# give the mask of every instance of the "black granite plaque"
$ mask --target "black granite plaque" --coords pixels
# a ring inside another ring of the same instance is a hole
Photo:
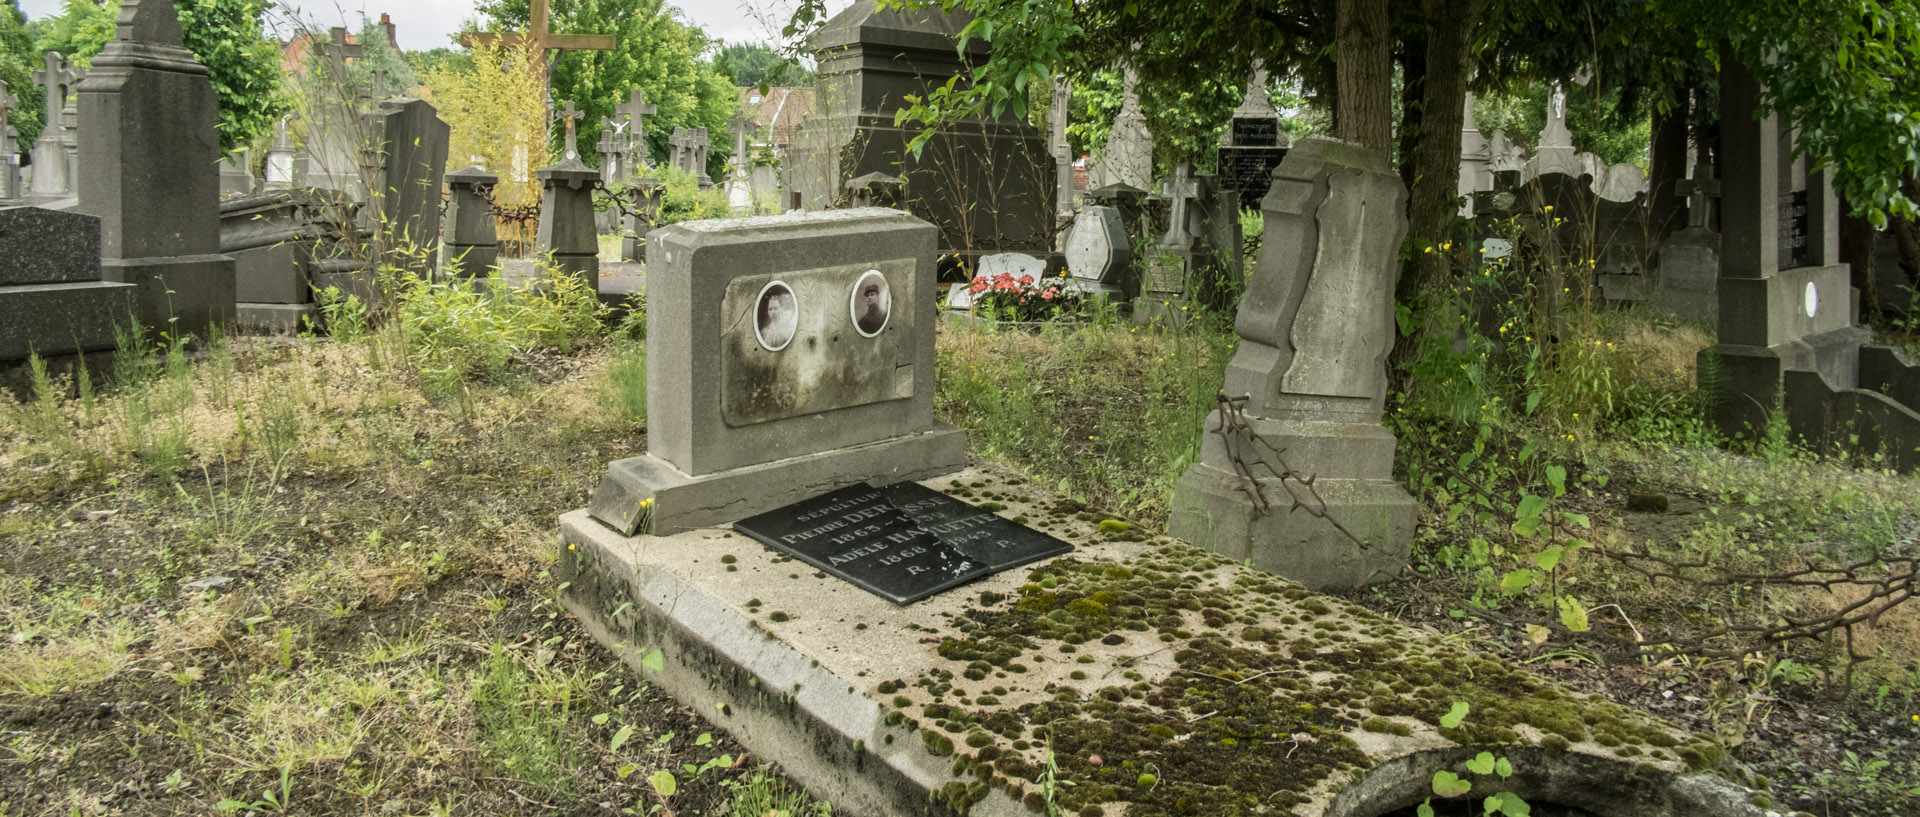
[[[1218,178],[1221,185],[1240,194],[1242,207],[1258,209],[1271,184],[1271,173],[1285,157],[1288,149],[1273,147],[1220,147],[1218,151]]]
[[[892,503],[941,540],[967,555],[987,564],[991,571],[997,572],[1070,551],[1074,548],[1068,543],[916,483],[906,482],[884,487]]]
[[[859,484],[734,523],[736,530],[902,606],[992,573],[984,562],[943,541],[891,503],[883,490]]]
[[[1810,222],[1808,191],[1801,190],[1780,194],[1779,201],[1778,227],[1779,231],[1779,263],[1783,269],[1804,266],[1811,264],[1809,238]]]
[[[1278,118],[1236,118],[1231,121],[1229,145],[1241,147],[1278,147],[1280,130]]]

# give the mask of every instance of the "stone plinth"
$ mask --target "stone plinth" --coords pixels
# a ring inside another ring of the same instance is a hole
[[[534,174],[544,187],[535,248],[537,253],[550,258],[558,273],[576,276],[584,280],[590,290],[597,291],[599,272],[597,233],[592,195],[599,173],[573,157],[558,164],[539,169]]]
[[[384,260],[417,276],[431,276],[435,269],[441,233],[441,186],[449,147],[450,127],[438,117],[434,106],[422,100],[402,98],[383,101],[376,115],[381,167],[379,175],[375,231]]]
[[[683,223],[652,232],[648,240],[648,454],[613,463],[589,505],[595,518],[625,534],[649,530],[660,535],[743,518],[858,482],[915,479],[959,469],[965,462],[964,433],[933,420],[934,228],[897,210],[857,210]],[[860,299],[876,283],[878,296],[870,307]]]
[[[481,193],[482,189],[491,189],[498,181],[498,177],[478,167],[469,167],[445,175],[450,198],[445,219],[446,249],[449,270],[452,275],[472,281],[483,281],[499,263],[500,245],[497,235],[497,219]]]
[[[135,315],[134,286],[100,280],[100,220],[93,216],[28,207],[0,208],[0,250],[9,261],[0,267],[0,370],[7,370],[5,363],[29,358],[56,359],[114,348],[116,331],[125,332]],[[15,389],[14,377],[0,378],[0,388]]]
[[[1321,589],[1351,588],[1394,575],[1403,567],[1412,532],[1415,503],[1392,479],[1393,437],[1381,424],[1386,388],[1385,359],[1393,341],[1393,300],[1397,253],[1405,228],[1405,191],[1383,156],[1349,143],[1307,138],[1297,145],[1275,172],[1263,205],[1266,223],[1258,273],[1251,279],[1236,322],[1241,344],[1226,372],[1224,394],[1245,401],[1233,415],[1217,410],[1208,417],[1201,461],[1183,476],[1176,489],[1169,532],[1198,545]],[[1357,545],[1325,520],[1294,506],[1289,488],[1306,497],[1303,484],[1277,476],[1289,472],[1313,480],[1314,505],[1366,543]]]
[[[78,211],[101,218],[103,279],[136,285],[142,322],[171,334],[200,333],[233,321],[236,300],[234,262],[219,253],[218,105],[206,71],[182,45],[178,15],[171,3],[160,0],[128,0],[121,6],[115,38],[102,49],[79,88],[79,148],[85,162],[77,183]]]

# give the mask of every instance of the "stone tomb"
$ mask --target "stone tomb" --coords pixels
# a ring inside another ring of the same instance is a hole
[[[134,315],[134,285],[101,281],[100,267],[101,220],[93,216],[31,207],[0,208],[0,272],[0,387],[25,391],[25,382],[15,365],[35,354],[65,369],[65,358],[89,352],[105,352],[104,360],[115,346],[115,332],[127,329]]]
[[[897,210],[863,209],[681,223],[650,233],[648,337],[649,453],[613,463],[590,502],[593,517],[623,534],[666,534],[738,520],[863,481],[885,484],[950,472],[965,465],[964,432],[932,419],[935,229]]]
[[[1511,758],[1518,774],[1498,782],[1544,813],[1589,813],[1603,817],[1763,817],[1754,794],[1705,769],[1720,755],[1712,742],[1646,715],[1560,686],[1506,663],[1246,566],[1174,541],[1127,542],[1102,534],[1097,523],[1057,512],[1059,499],[1008,473],[982,467],[928,481],[921,490],[938,495],[992,494],[1008,505],[994,516],[1025,519],[1077,547],[1073,558],[1001,573],[905,607],[832,579],[730,530],[701,529],[668,536],[624,537],[579,510],[560,518],[567,550],[555,565],[564,604],[593,638],[627,660],[637,674],[763,757],[779,757],[784,771],[847,817],[966,814],[972,817],[1029,817],[1049,751],[1072,786],[1055,792],[1066,814],[1176,813],[1182,800],[1197,814],[1262,813],[1300,817],[1372,817],[1414,807],[1431,794],[1431,776],[1489,749]],[[1453,701],[1471,701],[1471,730],[1439,727]],[[1152,757],[1159,785],[1143,785],[1122,758]],[[1376,683],[1395,686],[1394,713],[1369,711]],[[1220,701],[1232,695],[1273,703],[1219,714]],[[1230,754],[1237,775],[1199,774]],[[1492,791],[1481,781],[1474,803]]]

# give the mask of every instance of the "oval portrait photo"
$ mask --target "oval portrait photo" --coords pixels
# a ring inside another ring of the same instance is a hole
[[[796,296],[788,285],[776,280],[765,285],[759,293],[755,306],[756,336],[761,346],[769,351],[780,351],[790,344],[797,331],[798,313]]]
[[[862,336],[871,338],[879,334],[889,322],[891,301],[890,287],[884,275],[877,270],[869,270],[861,275],[854,285],[850,304],[851,314],[855,328]]]

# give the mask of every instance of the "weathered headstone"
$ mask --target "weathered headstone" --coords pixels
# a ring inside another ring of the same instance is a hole
[[[1096,188],[1122,185],[1144,191],[1153,188],[1152,139],[1139,101],[1137,72],[1129,65],[1123,65],[1123,103],[1110,129],[1102,152],[1091,173],[1091,184]]]
[[[798,195],[801,207],[816,210],[845,205],[845,181],[879,171],[906,179],[907,209],[932,221],[941,231],[942,267],[974,266],[980,255],[1010,251],[1046,254],[1053,250],[1053,166],[1040,132],[1009,109],[1000,116],[965,119],[937,131],[917,154],[907,148],[914,133],[895,124],[895,113],[907,106],[907,96],[927,94],[953,80],[958,88],[967,88],[972,67],[984,63],[990,47],[983,37],[970,37],[962,48],[957,37],[972,17],[962,10],[946,16],[940,9],[879,8],[875,0],[858,0],[827,22],[811,40],[819,63],[814,115],[800,126],[790,152],[789,189]]]
[[[1112,300],[1124,300],[1123,282],[1133,263],[1132,247],[1120,209],[1110,206],[1097,205],[1084,208],[1077,216],[1074,225],[1068,234],[1064,252],[1066,263],[1073,277],[1082,288],[1107,294]]]
[[[682,222],[649,235],[648,454],[614,462],[590,503],[591,516],[622,534],[668,534],[748,517],[857,483],[886,484],[954,471],[965,465],[964,432],[933,420],[935,229],[897,210],[856,209],[740,219]]]
[[[329,229],[313,216],[328,210],[318,200],[341,194],[331,191],[288,190],[233,197],[221,202],[220,251],[234,260],[236,288],[236,321],[246,327],[287,333],[301,329],[306,319],[316,314],[310,282],[314,251]]]
[[[436,264],[441,231],[441,192],[450,138],[450,126],[441,120],[432,104],[420,99],[396,98],[384,101],[372,116],[376,124],[371,129],[380,136],[377,149],[381,170],[377,173],[374,232],[380,254],[385,260],[418,276],[431,276]]]
[[[621,255],[626,261],[642,262],[646,261],[646,245],[645,236],[658,225],[664,193],[664,183],[651,175],[632,180],[627,187],[627,198],[630,203],[625,228],[622,232]]]
[[[708,171],[711,146],[711,139],[707,127],[699,127],[690,132],[690,166],[689,171],[695,175],[702,190],[710,189],[716,184]]]
[[[1695,172],[1697,178],[1676,180],[1677,191],[1688,201],[1688,226],[1675,232],[1661,242],[1657,261],[1658,295],[1652,300],[1663,310],[1687,320],[1712,320],[1717,312],[1716,283],[1719,271],[1720,235],[1709,228],[1711,203],[1719,194],[1719,181],[1714,178],[1711,165],[1700,165]]]
[[[284,189],[292,187],[305,186],[307,158],[294,144],[287,131],[287,119],[283,117],[276,123],[275,138],[269,149],[265,169],[265,184],[268,189]]]
[[[1238,194],[1241,208],[1258,207],[1274,169],[1284,159],[1288,145],[1287,134],[1281,129],[1278,113],[1268,98],[1266,85],[1267,73],[1263,65],[1256,62],[1250,77],[1242,104],[1234,113],[1229,126],[1223,134],[1217,152],[1219,182],[1221,186]]]
[[[1587,169],[1573,143],[1566,116],[1567,94],[1559,83],[1554,83],[1549,95],[1546,123],[1539,137],[1534,156],[1527,162],[1525,177],[1530,180],[1549,173],[1559,173],[1575,179],[1580,178]]]
[[[477,284],[484,281],[500,261],[500,243],[497,236],[497,220],[486,198],[499,178],[476,165],[446,174],[449,195],[446,217],[446,248],[449,272],[454,276]]]
[[[349,42],[345,27],[332,27],[326,39],[314,38],[314,51],[323,58],[316,64],[322,71],[323,87],[330,89],[313,102],[314,115],[308,122],[305,149],[309,162],[306,184],[312,187],[336,190],[364,199],[368,195],[367,180],[362,177],[363,155],[376,137],[356,108],[359,101],[354,98],[348,71],[348,61],[364,55],[364,45]]]
[[[249,151],[243,150],[223,159],[220,163],[220,190],[222,197],[244,196],[254,192],[256,180],[249,170]]]
[[[93,58],[91,71],[79,87],[80,151],[86,158],[77,186],[79,211],[101,218],[103,279],[137,285],[141,320],[176,334],[206,332],[215,324],[231,324],[236,309],[235,272],[232,259],[219,254],[218,104],[206,70],[182,44],[178,12],[167,0],[125,0],[117,17],[116,36]]]
[[[1470,92],[1466,95],[1462,131],[1462,154],[1458,185],[1458,193],[1464,200],[1460,215],[1470,218],[1473,214],[1473,194],[1493,190],[1493,143],[1478,130],[1474,112],[1474,95]]]
[[[642,89],[635,88],[630,90],[628,100],[615,107],[616,113],[628,122],[627,134],[629,151],[627,163],[628,175],[638,173],[650,163],[646,141],[645,118],[658,112],[658,105],[646,103]]]
[[[1055,178],[1054,209],[1056,217],[1064,221],[1071,218],[1074,211],[1073,200],[1073,155],[1067,132],[1072,87],[1070,81],[1062,74],[1055,74],[1052,97],[1048,120],[1049,128],[1049,151],[1054,158]]]
[[[1241,341],[1226,375],[1223,393],[1240,404],[1208,416],[1201,460],[1177,483],[1169,532],[1190,542],[1317,588],[1351,588],[1394,575],[1404,564],[1412,534],[1415,502],[1392,478],[1395,438],[1381,423],[1387,383],[1386,356],[1393,343],[1393,296],[1399,247],[1406,230],[1404,188],[1383,154],[1349,143],[1311,137],[1296,144],[1275,174],[1263,206],[1266,222],[1259,274],[1251,279],[1235,325]],[[1364,546],[1348,539],[1333,522],[1366,542]],[[1278,477],[1287,473],[1312,480],[1310,484]]]
[[[748,152],[747,136],[754,128],[754,122],[741,114],[737,114],[729,121],[729,129],[735,138],[734,150],[729,165],[728,197],[730,206],[735,214],[745,214],[753,208],[753,199],[749,179],[751,161]]]
[[[20,188],[18,136],[12,125],[6,122],[8,112],[15,109],[19,102],[18,97],[8,89],[4,82],[0,82],[0,203],[13,204],[23,199]]]
[[[565,157],[560,163],[539,169],[535,174],[542,184],[543,194],[535,247],[536,252],[549,257],[560,274],[572,275],[583,279],[589,291],[597,292],[599,279],[598,247],[592,196],[598,173],[578,159],[575,123],[580,114],[570,102],[559,112],[566,124]]]

